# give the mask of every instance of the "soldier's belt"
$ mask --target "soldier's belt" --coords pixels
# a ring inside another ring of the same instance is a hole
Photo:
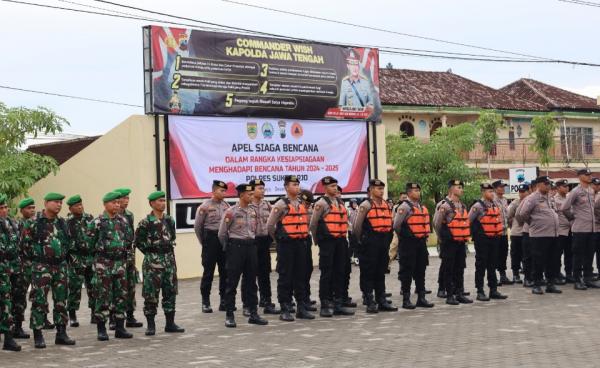
[[[63,258],[56,258],[38,257],[34,257],[33,260],[34,261],[38,263],[52,265],[59,265],[65,262],[67,258],[61,257]]]
[[[247,246],[254,245],[255,243],[255,239],[240,239],[230,238],[229,240],[229,244],[234,245],[240,245]]]
[[[122,260],[122,261],[126,260],[128,253],[127,251],[124,251],[120,252],[96,252],[96,257],[101,258],[112,260]]]
[[[173,253],[173,248],[171,247],[169,248],[155,248],[148,250],[148,252],[146,253],[153,254],[168,254]]]

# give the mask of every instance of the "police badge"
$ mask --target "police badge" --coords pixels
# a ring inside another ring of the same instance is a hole
[[[255,122],[247,122],[247,133],[249,138],[251,139],[255,139],[257,136],[257,123]]]

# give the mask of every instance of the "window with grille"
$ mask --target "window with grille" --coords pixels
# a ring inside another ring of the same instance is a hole
[[[575,158],[593,154],[593,128],[579,127],[561,127],[560,130],[561,151],[563,155],[569,154],[569,156]]]

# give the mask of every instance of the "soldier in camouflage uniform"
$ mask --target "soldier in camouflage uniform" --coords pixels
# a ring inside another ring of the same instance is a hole
[[[13,322],[12,313],[11,288],[11,284],[14,278],[15,274],[21,272],[17,269],[20,268],[17,226],[15,222],[8,217],[8,212],[7,197],[4,195],[0,195],[0,333],[5,335],[3,350],[15,351],[19,351],[22,349],[13,339],[10,327]]]
[[[85,283],[85,287],[88,295],[88,306],[92,312],[92,323],[96,322],[93,316],[94,297],[93,296],[93,288],[91,283],[93,274],[93,257],[90,245],[85,237],[85,233],[89,223],[94,220],[91,214],[85,213],[81,198],[78,194],[71,197],[66,201],[70,212],[67,218],[67,225],[71,238],[71,245],[68,257],[69,264],[68,277],[68,299],[67,308],[71,327],[78,327],[79,323],[77,319],[76,312],[80,306],[82,285]]]
[[[93,266],[95,271],[92,283],[94,288],[95,304],[94,312],[97,324],[97,337],[99,341],[107,341],[106,323],[112,306],[114,310],[115,322],[115,338],[131,338],[132,334],[126,331],[124,323],[126,304],[127,283],[126,274],[127,257],[129,252],[128,245],[132,238],[131,228],[124,217],[119,214],[119,203],[120,193],[110,192],[103,197],[105,212],[89,223],[86,235],[93,249],[94,257]]]
[[[164,213],[166,206],[165,192],[160,191],[151,193],[148,197],[152,212],[139,222],[135,235],[135,246],[145,255],[142,267],[143,281],[144,313],[147,319],[147,328],[145,335],[150,336],[155,335],[155,317],[157,310],[159,295],[162,289],[162,306],[166,319],[165,332],[181,333],[185,331],[174,323],[176,296],[178,292],[177,270],[174,251],[176,235],[175,230],[175,223],[172,217]]]
[[[53,317],[57,331],[55,343],[59,345],[74,345],[75,341],[69,338],[66,332],[67,314],[66,307],[67,291],[67,264],[66,257],[69,249],[70,239],[65,220],[58,216],[61,209],[64,195],[56,193],[48,193],[44,198],[44,210],[37,214],[35,219],[25,222],[22,231],[22,244],[26,257],[32,260],[32,288],[30,293],[31,309],[30,327],[34,332],[35,348],[45,348],[46,346],[41,330],[44,326],[45,316],[48,312],[48,293],[52,288],[53,306]]]
[[[144,325],[135,319],[134,314],[136,307],[135,291],[138,278],[138,271],[135,262],[135,248],[132,240],[128,242],[128,252],[126,272],[127,285],[126,302],[126,327],[141,327]],[[129,196],[132,190],[128,188],[120,188],[113,191],[122,194],[119,200],[120,208],[120,213],[126,220],[132,234],[134,233],[134,216],[132,212],[127,209],[129,201]]]

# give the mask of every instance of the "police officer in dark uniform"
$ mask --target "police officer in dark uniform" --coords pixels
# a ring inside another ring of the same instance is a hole
[[[512,201],[508,208],[507,221],[510,227],[511,232],[510,239],[511,239],[510,244],[511,266],[513,277],[513,283],[521,283],[523,282],[520,276],[522,254],[523,226],[516,220],[516,211],[519,205],[529,194],[529,184],[518,184],[518,192],[519,198]]]
[[[420,203],[421,198],[420,185],[416,183],[407,183],[406,188],[408,199],[401,203],[396,213],[393,226],[399,241],[400,246],[398,250],[398,254],[400,266],[400,274],[401,288],[403,299],[402,308],[407,309],[413,309],[417,307],[431,308],[435,305],[426,300],[425,295],[425,271],[428,260],[427,246],[426,242],[431,230],[429,213],[426,207]],[[412,278],[414,278],[418,297],[416,305],[411,303],[410,298]]]
[[[492,183],[494,190],[494,201],[500,210],[503,226],[503,232],[500,237],[497,262],[496,266],[500,275],[499,279],[498,286],[505,285],[509,285],[514,283],[506,276],[506,268],[509,247],[507,231],[509,227],[508,220],[508,202],[504,195],[507,184],[501,180],[497,180]]]
[[[316,301],[311,299],[311,289],[310,282],[314,268],[312,250],[313,241],[309,230],[309,235],[306,241],[306,266],[304,279],[305,291],[305,297],[304,306],[307,311],[312,312],[316,312],[317,308],[315,307]],[[306,209],[307,215],[307,220],[310,227],[310,219],[312,216],[315,199],[313,194],[310,190],[302,189],[299,197],[302,205]]]
[[[257,214],[254,207],[250,206],[253,192],[253,186],[248,184],[241,184],[236,187],[239,198],[239,203],[227,209],[221,221],[218,233],[218,238],[226,253],[226,262],[227,276],[225,297],[226,311],[225,327],[236,327],[234,315],[236,291],[241,276],[244,275],[246,282],[246,301],[250,314],[248,324],[267,325],[268,321],[260,317],[257,312],[258,301],[256,280],[257,262],[257,254],[255,238],[257,227]]]
[[[565,272],[564,283],[574,283],[572,269],[573,265],[571,244],[572,244],[571,232],[572,214],[567,210],[568,217],[560,210],[564,202],[569,191],[568,181],[566,179],[556,180],[557,193],[553,197],[559,220],[559,229],[558,244],[559,242],[558,266],[559,274],[561,267],[561,255],[564,256],[564,268]]]

